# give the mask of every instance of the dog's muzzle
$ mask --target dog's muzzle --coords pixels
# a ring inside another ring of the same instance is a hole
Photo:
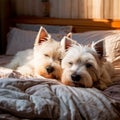
[[[81,77],[81,76],[75,73],[74,73],[71,75],[71,79],[75,82],[76,82],[80,81]]]
[[[46,70],[48,74],[53,72],[54,71],[54,67],[50,66],[48,66],[47,65]]]

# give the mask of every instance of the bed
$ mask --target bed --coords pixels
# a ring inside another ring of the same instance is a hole
[[[0,115],[0,119],[7,120],[41,120],[45,119],[50,120],[120,120],[120,29],[120,21],[115,21],[104,19],[105,20],[79,19],[69,19],[45,18],[23,17],[18,17],[10,19],[11,27],[9,32],[7,36],[7,49],[5,55],[0,56]],[[66,86],[62,84],[56,80],[41,78],[36,78],[29,76],[24,76],[17,72],[10,69],[5,68],[4,65],[10,61],[16,53],[18,51],[34,47],[33,46],[33,43],[36,36],[38,30],[41,25],[45,27],[54,39],[59,40],[65,35],[70,32],[73,33],[72,37],[77,41],[82,44],[88,44],[93,41],[97,41],[103,39],[104,41],[105,54],[106,54],[108,60],[114,65],[115,71],[113,78],[113,84],[106,89],[102,91],[95,88],[82,88]]]

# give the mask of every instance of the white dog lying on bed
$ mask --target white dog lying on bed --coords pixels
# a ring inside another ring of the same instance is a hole
[[[40,76],[42,76],[46,78],[58,79],[59,81],[61,78],[61,68],[60,64],[61,56],[61,47],[60,42],[58,42],[51,38],[51,37],[48,33],[45,28],[41,27],[39,31],[35,41],[34,48],[32,49],[28,49],[17,53],[13,59],[10,63],[5,66],[8,68],[12,68],[10,69],[16,70],[21,73],[25,75]]]
[[[62,67],[63,71],[62,76],[62,83],[67,84],[65,85],[75,86],[90,87],[94,86],[98,88],[103,89],[107,87],[112,81],[111,80],[111,76],[113,73],[113,68],[109,62],[107,62],[103,56],[103,41],[99,41],[98,43],[93,43],[90,45],[82,46],[84,45],[76,44],[76,42],[73,42],[73,40],[67,37],[64,37],[64,44],[65,42],[64,48],[66,52],[64,57],[62,61]]]

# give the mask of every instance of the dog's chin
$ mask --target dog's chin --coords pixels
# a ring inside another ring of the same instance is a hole
[[[62,83],[68,86],[77,87],[81,87],[85,88],[85,85],[83,84],[78,83],[80,82],[68,81],[62,81]]]
[[[52,79],[60,80],[60,75],[56,75],[53,71],[53,73],[48,73],[45,71],[38,71],[37,74],[45,78]]]
[[[93,82],[91,80],[87,80],[90,82],[85,82],[85,80],[75,81],[62,79],[61,82],[66,85],[76,87],[89,88],[93,87]]]
[[[73,82],[74,86],[77,87],[81,87],[85,88],[85,86],[86,85],[82,84],[76,82]]]

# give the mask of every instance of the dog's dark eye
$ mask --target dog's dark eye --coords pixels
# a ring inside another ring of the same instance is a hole
[[[63,58],[57,58],[57,59],[61,64],[62,59]]]
[[[88,68],[92,67],[92,64],[88,63],[86,63],[86,68]]]
[[[70,62],[69,61],[69,65],[72,65],[74,63]]]
[[[58,59],[61,63],[62,59],[61,58]]]
[[[49,55],[48,54],[44,54],[45,57],[49,57]]]

